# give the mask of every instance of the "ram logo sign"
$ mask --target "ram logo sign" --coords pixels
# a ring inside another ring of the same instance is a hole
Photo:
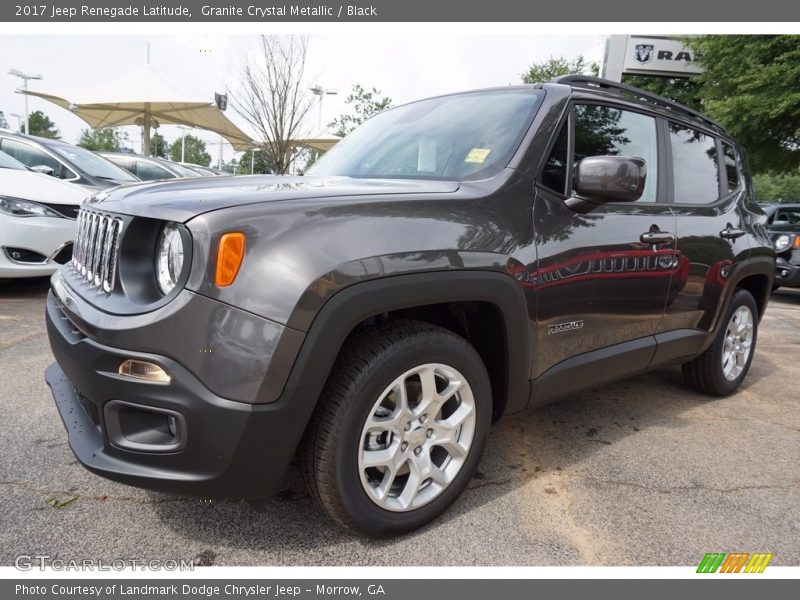
[[[624,59],[621,55],[622,63],[622,73],[668,76],[689,76],[701,73],[702,69],[692,48],[686,44],[685,40],[665,37],[657,37],[627,36],[625,42]]]
[[[732,553],[716,552],[711,553],[706,553],[696,570],[696,573],[763,573],[773,556],[771,553],[756,553],[736,552]]]
[[[636,44],[634,51],[635,59],[641,64],[645,64],[651,61],[653,55],[654,49],[654,45],[650,44]]]

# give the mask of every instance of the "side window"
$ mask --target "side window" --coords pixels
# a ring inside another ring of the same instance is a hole
[[[732,192],[739,187],[739,175],[737,165],[736,154],[732,146],[725,142],[722,143],[723,151],[723,159],[727,181],[727,191]]]
[[[139,178],[145,181],[174,178],[175,176],[158,166],[142,161],[136,161],[136,173]]]
[[[542,183],[547,187],[559,193],[564,194],[566,190],[566,180],[568,143],[569,131],[568,124],[564,123],[561,128],[550,154],[544,166],[542,174]]]
[[[658,166],[657,153],[657,131],[655,118],[642,114],[601,105],[576,105],[574,111],[575,135],[575,153],[573,165],[577,164],[581,159],[592,156],[627,156],[640,158],[646,161],[647,174],[644,192],[638,202],[655,202],[657,197],[657,170]]]
[[[674,199],[675,203],[706,204],[715,202],[719,197],[719,173],[715,138],[693,129],[670,122],[669,127],[674,180]]]
[[[62,164],[48,154],[29,144],[12,139],[6,138],[2,138],[2,150],[16,159],[28,167],[41,166],[39,165],[51,167],[57,176],[62,176]]]

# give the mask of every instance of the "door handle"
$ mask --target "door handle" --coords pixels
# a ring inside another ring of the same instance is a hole
[[[741,229],[735,228],[729,223],[725,227],[719,234],[721,238],[730,240],[734,240],[745,235],[747,233]]]
[[[655,231],[647,231],[649,232],[642,233],[640,237],[641,242],[651,245],[667,244],[675,242],[675,235],[669,232]]]

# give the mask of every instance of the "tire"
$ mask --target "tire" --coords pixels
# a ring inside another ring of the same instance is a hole
[[[491,381],[479,355],[466,340],[448,330],[421,322],[406,320],[374,326],[352,336],[339,355],[307,431],[301,452],[302,470],[310,494],[318,500],[327,514],[342,526],[364,535],[379,537],[398,535],[417,529],[443,514],[465,489],[475,471],[485,446],[492,417]],[[437,393],[422,394],[426,380],[428,393],[435,384]],[[370,466],[383,456],[392,456],[377,466]],[[424,409],[425,396],[432,402]],[[439,403],[453,391],[448,402]],[[416,482],[422,483],[415,495]],[[408,399],[403,403],[402,389]]]
[[[738,388],[748,373],[755,351],[758,327],[758,310],[752,295],[744,289],[738,289],[733,296],[719,328],[714,343],[700,356],[682,365],[683,375],[688,385],[699,392],[715,396],[727,396]],[[741,315],[749,312],[749,327],[741,328]],[[737,352],[730,352],[736,348],[744,348],[748,341],[746,357]],[[739,341],[731,345],[731,336]],[[749,338],[742,342],[742,336]]]

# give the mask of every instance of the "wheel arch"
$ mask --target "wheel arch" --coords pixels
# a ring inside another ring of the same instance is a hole
[[[334,294],[322,307],[313,320],[286,383],[286,389],[307,389],[306,398],[315,405],[337,357],[351,333],[377,319],[411,318],[440,325],[467,338],[484,360],[492,382],[495,417],[524,409],[528,402],[529,386],[527,375],[530,362],[526,300],[518,283],[510,276],[500,272],[460,270],[454,271],[417,273],[385,277],[351,285]],[[486,327],[475,328],[475,323],[482,321],[502,328],[502,360],[498,360],[498,354]],[[471,315],[459,314],[460,309],[472,311]]]

